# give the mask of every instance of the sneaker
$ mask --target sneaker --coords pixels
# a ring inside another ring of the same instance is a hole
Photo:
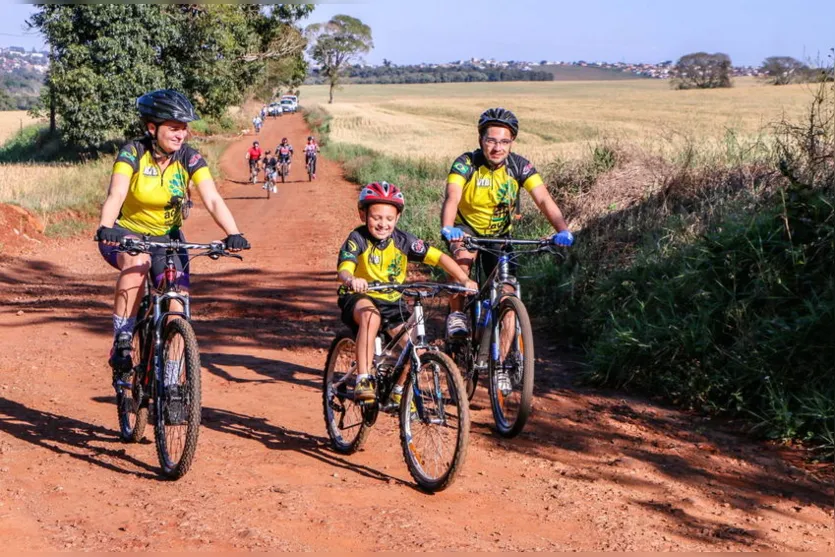
[[[447,337],[465,337],[469,332],[469,328],[466,315],[463,312],[456,311],[449,313],[447,320]]]
[[[179,384],[165,388],[164,413],[163,417],[166,425],[181,425],[186,423],[185,412],[186,408]]]
[[[376,391],[373,378],[366,376],[358,380],[354,389],[354,400],[357,402],[373,402],[376,398]]]
[[[120,379],[124,379],[129,376],[133,366],[131,354],[132,350],[132,333],[123,332],[118,335],[113,344],[108,363],[113,370],[114,380]]]
[[[316,173],[313,173],[312,176],[312,177],[315,181],[316,177]]]
[[[401,403],[402,399],[402,393],[398,393],[392,392],[390,396],[390,401],[395,407],[399,407]],[[412,419],[416,419],[417,415],[417,408],[413,399],[410,402],[410,411]]]
[[[503,370],[497,372],[496,378],[497,382],[497,386],[499,390],[503,396],[508,396],[512,391],[512,386],[510,378],[507,372]]]

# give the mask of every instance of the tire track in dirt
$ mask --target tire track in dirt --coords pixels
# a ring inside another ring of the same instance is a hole
[[[254,136],[236,140],[221,158],[223,195],[253,246],[243,262],[198,260],[195,264],[194,312],[203,365],[204,421],[195,462],[187,476],[176,483],[159,480],[154,443],[120,444],[106,359],[110,341],[110,308],[115,272],[101,261],[94,243],[85,238],[50,243],[0,261],[0,534],[8,549],[149,550],[175,549],[396,550],[433,549],[502,550],[751,550],[832,550],[832,487],[787,464],[774,450],[715,428],[716,424],[622,395],[570,388],[571,369],[557,363],[561,355],[539,341],[535,414],[526,431],[516,440],[502,440],[491,433],[489,403],[482,387],[475,397],[470,452],[462,474],[449,490],[432,496],[415,490],[401,457],[395,419],[381,416],[363,452],[345,458],[328,449],[322,416],[320,384],[326,349],[338,325],[334,273],[338,246],[356,222],[356,187],[344,180],[339,165],[322,157],[317,182],[302,181],[303,157],[297,153],[290,180],[268,201],[260,187],[248,184],[244,153]],[[269,119],[258,138],[270,150],[286,134],[299,152],[308,131],[300,115]],[[205,241],[221,236],[208,214],[198,205],[184,228],[190,240]]]

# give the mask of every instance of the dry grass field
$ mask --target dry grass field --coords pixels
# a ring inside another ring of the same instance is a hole
[[[28,115],[27,111],[0,111],[0,144],[4,143],[7,139],[19,131],[23,127],[29,125],[37,120]]]
[[[483,109],[492,106],[503,106],[514,111],[522,122],[516,151],[540,162],[558,157],[570,158],[587,153],[590,144],[604,139],[636,144],[656,150],[677,149],[686,141],[698,142],[702,148],[725,149],[729,142],[747,144],[760,138],[764,128],[784,115],[796,119],[812,99],[810,87],[805,85],[774,87],[747,78],[736,80],[734,88],[718,90],[672,91],[667,81],[658,80],[467,83],[421,85],[349,85],[336,93],[334,105],[327,105],[327,86],[302,87],[301,102],[306,106],[319,105],[332,115],[331,141],[358,144],[389,154],[445,159],[476,146],[475,122]]]

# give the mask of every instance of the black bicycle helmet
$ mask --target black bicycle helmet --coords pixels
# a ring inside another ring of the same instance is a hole
[[[483,112],[479,118],[478,127],[479,134],[483,135],[485,129],[491,125],[498,125],[508,128],[511,132],[513,139],[517,136],[519,128],[518,120],[512,112],[503,108],[499,107],[489,109]]]
[[[163,89],[144,94],[137,99],[136,104],[141,118],[145,123],[152,122],[158,124],[170,120],[187,123],[201,119],[196,113],[193,105],[183,94],[171,89]]]

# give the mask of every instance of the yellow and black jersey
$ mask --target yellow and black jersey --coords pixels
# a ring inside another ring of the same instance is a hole
[[[390,282],[403,283],[406,277],[408,261],[422,262],[432,266],[438,265],[442,252],[410,234],[396,228],[392,236],[382,241],[375,239],[364,224],[352,231],[340,250],[338,261],[338,271],[348,270],[356,277],[365,279],[369,282]],[[369,292],[368,295],[374,298],[387,301],[396,301],[402,295],[398,292]],[[348,293],[347,288],[343,286],[339,291],[340,296]]]
[[[162,173],[153,158],[150,137],[130,142],[121,148],[113,168],[113,173],[130,177],[128,194],[121,208],[116,224],[134,232],[147,235],[162,236],[179,229],[182,225],[182,207],[190,181],[196,184],[212,177],[205,159],[193,148],[184,143]]]
[[[543,184],[543,180],[530,162],[526,159],[514,153],[510,154],[502,166],[492,169],[482,151],[479,149],[473,152],[463,154],[454,161],[446,182],[462,186],[463,191],[456,218],[455,223],[467,225],[481,236],[497,236],[509,232],[512,226],[511,215],[518,201],[518,194],[520,185],[529,192],[536,187]]]

